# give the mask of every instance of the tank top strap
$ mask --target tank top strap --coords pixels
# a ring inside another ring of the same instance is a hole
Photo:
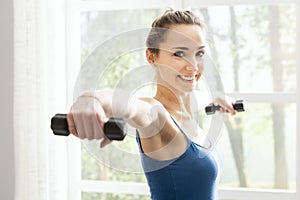
[[[174,117],[170,114],[171,119],[172,119],[175,124],[179,129],[181,133],[183,133],[186,138],[188,142],[188,146],[193,142],[191,140],[185,132],[178,123]]]
[[[144,153],[142,147],[140,139],[138,130],[136,128],[136,141],[138,145],[139,149],[140,152],[143,153]]]
[[[191,140],[180,126],[172,115],[170,114],[171,119],[172,119],[175,124],[179,129],[182,134],[184,134],[184,135],[188,142],[188,147],[192,142]],[[140,152],[143,153],[144,153],[142,147],[138,131],[136,128],[136,140],[139,147]]]

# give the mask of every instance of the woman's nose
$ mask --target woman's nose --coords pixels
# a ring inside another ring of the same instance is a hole
[[[186,64],[185,69],[189,71],[197,71],[199,70],[198,67],[199,64],[196,59],[192,58],[190,59],[186,59]]]
[[[198,67],[194,65],[188,65],[185,67],[187,71],[198,71]]]

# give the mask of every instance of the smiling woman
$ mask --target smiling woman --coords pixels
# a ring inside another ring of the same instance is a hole
[[[162,200],[167,199],[200,199],[213,200],[217,199],[218,171],[218,160],[214,154],[209,152],[202,144],[206,136],[193,119],[196,106],[192,105],[192,94],[204,70],[203,56],[205,52],[204,35],[203,26],[198,17],[190,11],[182,10],[167,10],[164,14],[155,20],[148,36],[146,54],[147,61],[156,69],[156,92],[153,97],[132,98],[128,99],[133,91],[125,91],[115,87],[111,90],[99,90],[92,92],[88,91],[78,97],[72,106],[68,118],[68,124],[75,124],[76,128],[69,129],[74,135],[82,139],[102,139],[101,148],[112,142],[103,135],[103,125],[105,118],[116,117],[124,118],[131,126],[137,129],[137,141],[141,156],[142,164],[150,189],[152,199]],[[227,112],[234,115],[235,113],[232,102],[217,98],[217,103],[222,107],[221,112]]]
[[[205,40],[204,35],[202,28],[198,25],[186,24],[181,24],[179,25],[171,25],[168,29],[163,37],[164,38],[159,45],[159,50],[152,50],[152,46],[146,51],[148,60],[153,66],[157,68],[158,73],[157,80],[159,84],[163,85],[168,84],[168,88],[169,87],[181,87],[176,89],[185,93],[187,90],[192,91],[195,87],[197,82],[200,78],[203,72],[203,56],[205,52],[204,48],[204,44]],[[174,73],[178,75],[173,77],[176,77],[183,81],[182,82],[174,80],[170,80],[168,83],[167,77],[172,75]],[[148,39],[152,37],[151,33]],[[177,85],[181,83],[181,86]],[[154,27],[157,29],[158,27]]]

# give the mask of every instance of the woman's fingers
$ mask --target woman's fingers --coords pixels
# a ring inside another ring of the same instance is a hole
[[[72,106],[70,112],[67,116],[69,131],[74,135],[82,139],[87,139],[91,140],[96,139],[100,139],[104,137],[104,133],[103,130],[105,119],[106,117],[103,109],[100,103],[93,98],[91,97],[80,97]]]
[[[67,119],[69,132],[77,137],[79,137],[78,133],[77,132],[74,120],[73,115],[72,113],[68,113],[67,115]]]
[[[217,98],[216,98],[215,102],[219,105],[221,106],[220,111],[221,112],[228,113],[232,115],[235,115],[236,113],[235,109],[233,107],[233,103],[235,102],[234,98],[227,97],[224,99],[219,97]]]
[[[111,143],[113,141],[110,140],[106,137],[104,137],[104,138],[100,144],[100,148],[102,148]]]

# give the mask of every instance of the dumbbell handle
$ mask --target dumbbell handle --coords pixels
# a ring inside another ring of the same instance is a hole
[[[215,112],[220,110],[221,106],[219,105],[217,105],[213,103],[209,104],[206,108],[205,106],[205,111],[207,115],[210,115],[215,113]],[[232,104],[234,109],[238,112],[242,112],[245,111],[244,105],[244,101],[242,100],[237,100],[236,102]]]
[[[125,120],[121,118],[110,118],[104,125],[104,133],[107,138],[111,140],[123,140],[125,137],[127,133],[127,128]],[[51,120],[51,128],[54,134],[54,135],[67,136],[70,134],[68,126],[67,118],[67,114],[56,114]]]

